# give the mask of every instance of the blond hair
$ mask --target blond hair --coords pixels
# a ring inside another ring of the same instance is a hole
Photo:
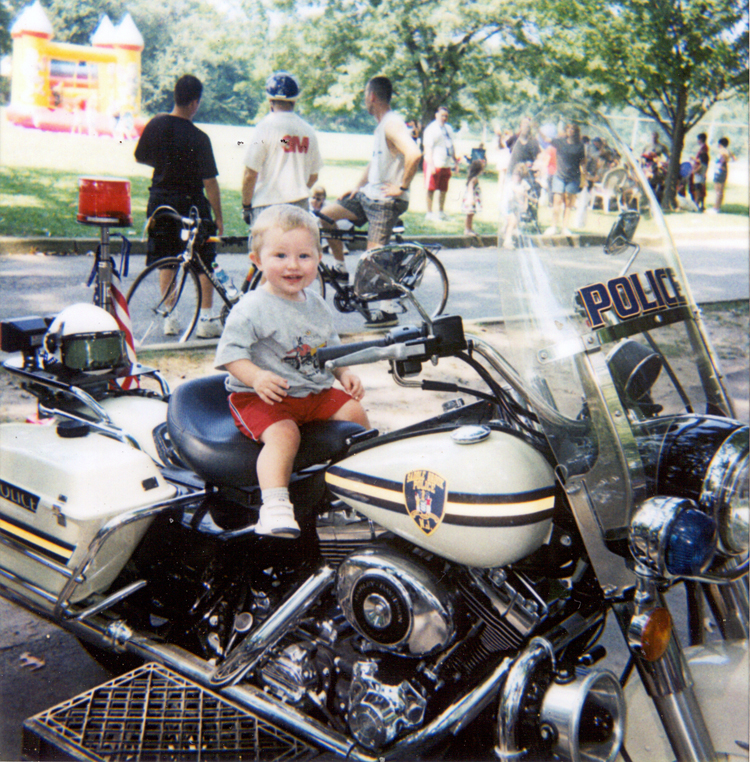
[[[301,228],[309,231],[313,239],[318,253],[322,256],[322,250],[320,240],[320,229],[314,216],[302,208],[287,204],[268,206],[258,216],[251,231],[252,239],[252,252],[259,258],[265,234],[271,229],[280,228],[284,233]]]

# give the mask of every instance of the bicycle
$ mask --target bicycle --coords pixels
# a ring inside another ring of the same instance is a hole
[[[218,281],[211,270],[193,250],[199,231],[201,220],[196,208],[192,207],[188,217],[183,217],[170,206],[159,206],[147,221],[147,226],[156,225],[165,218],[181,224],[181,236],[187,245],[179,256],[162,258],[147,266],[138,276],[128,291],[127,299],[136,350],[162,345],[186,342],[193,332],[199,319],[202,291],[199,275],[204,273],[224,303],[220,320],[224,323],[230,309],[238,300],[241,294],[230,295],[224,285]],[[165,321],[172,317],[181,327],[174,334],[165,329]],[[217,237],[208,241],[219,241]]]
[[[449,282],[444,266],[435,253],[443,247],[439,244],[426,245],[403,239],[403,223],[394,228],[395,243],[369,250],[370,255],[378,251],[392,270],[398,284],[413,294],[431,318],[443,313],[449,294]],[[366,320],[370,320],[370,304],[388,299],[401,309],[396,314],[412,314],[416,320],[422,321],[411,301],[399,287],[379,292],[377,297],[361,297],[356,293],[353,285],[338,278],[334,268],[321,259],[316,280],[322,298],[326,299],[326,288],[333,289],[333,306],[341,313],[359,312]],[[336,229],[321,229],[321,239],[335,239],[344,242],[367,241],[367,231],[363,229]],[[256,271],[242,285],[243,292],[256,289],[262,278],[262,271]],[[332,223],[334,222],[315,211],[316,216]]]

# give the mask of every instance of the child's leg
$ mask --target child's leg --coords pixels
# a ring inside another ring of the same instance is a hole
[[[344,404],[338,411],[331,416],[332,420],[350,421],[369,429],[370,425],[367,414],[361,403],[353,399],[351,399]]]
[[[506,248],[513,248],[513,237],[518,228],[518,218],[515,212],[513,212],[508,215],[507,224],[503,245]]]
[[[288,488],[294,461],[300,442],[300,435],[298,425],[293,420],[282,420],[273,424],[263,431],[260,437],[263,447],[258,458],[256,468],[263,501],[256,530],[257,534],[269,534],[277,537],[294,539],[299,536],[300,530],[294,516],[294,510],[289,497]]]

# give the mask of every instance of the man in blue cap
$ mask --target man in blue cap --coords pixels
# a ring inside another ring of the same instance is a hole
[[[261,211],[266,207],[279,204],[292,204],[307,210],[309,190],[316,182],[322,163],[318,142],[314,129],[294,112],[295,104],[300,92],[300,87],[295,77],[286,71],[279,71],[267,78],[266,89],[270,111],[255,127],[244,160],[245,165],[242,186],[243,217],[250,227]]]

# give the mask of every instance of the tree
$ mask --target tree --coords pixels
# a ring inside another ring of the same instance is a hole
[[[329,0],[313,10],[299,6],[291,0],[284,7],[286,14],[272,45],[274,66],[296,72],[303,81],[303,102],[308,106],[334,115],[361,110],[364,86],[372,75],[386,75],[394,82],[395,104],[404,116],[425,124],[431,120],[439,105],[450,106],[452,118],[464,115],[486,116],[503,96],[510,81],[502,64],[515,29],[522,25],[521,9],[510,0]],[[299,61],[321,61],[321,65],[300,70]]]
[[[580,0],[575,3],[560,3],[553,0],[538,0],[532,5],[537,39],[525,49],[527,65],[533,61],[538,70],[539,56],[543,56],[546,72],[539,84],[550,93],[576,95],[599,104],[628,105],[659,124],[672,142],[663,207],[673,207],[680,162],[686,134],[714,104],[748,92],[748,27],[747,8],[744,0]]]

